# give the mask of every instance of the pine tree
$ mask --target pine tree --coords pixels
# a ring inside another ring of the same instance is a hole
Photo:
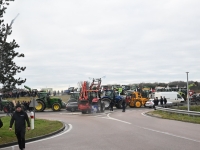
[[[4,86],[2,86],[2,91],[7,91],[13,89],[16,85],[20,85],[23,83],[25,83],[26,79],[16,78],[17,73],[19,73],[25,70],[26,68],[27,67],[23,67],[17,66],[18,65],[14,62],[14,58],[19,57],[24,57],[24,54],[20,54],[14,50],[17,48],[19,48],[19,46],[14,39],[10,42],[7,41],[7,37],[12,34],[12,25],[15,19],[12,20],[10,24],[5,24],[3,19],[4,15],[6,12],[7,6],[9,5],[10,1],[15,1],[13,0],[0,0],[0,84]]]

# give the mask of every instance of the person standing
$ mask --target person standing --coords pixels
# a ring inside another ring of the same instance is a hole
[[[115,100],[111,100],[110,103],[110,111],[113,111],[114,102],[113,101]]]
[[[3,125],[3,123],[0,117],[0,129]]]
[[[163,99],[161,95],[160,101],[160,105],[163,106]]]
[[[21,150],[25,149],[25,139],[26,125],[25,121],[26,121],[28,126],[27,129],[30,130],[30,123],[27,113],[23,111],[21,105],[19,104],[16,105],[16,110],[13,115],[10,121],[10,125],[9,130],[12,130],[13,123],[15,122],[15,133],[18,141],[19,149]]]
[[[165,107],[166,107],[167,101],[167,100],[164,95],[163,99]]]
[[[124,98],[122,100],[122,110],[123,108],[122,112],[125,112],[126,104],[126,102]]]

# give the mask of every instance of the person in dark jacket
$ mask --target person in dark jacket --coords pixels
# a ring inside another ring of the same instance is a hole
[[[166,108],[167,100],[165,97],[164,95],[163,100],[165,106]]]
[[[163,99],[161,95],[160,101],[160,105],[163,106]]]
[[[154,103],[153,107],[154,109],[155,111],[156,109],[156,107],[154,106],[158,106],[159,101],[157,96],[156,99],[155,97],[153,101]]]
[[[27,129],[30,130],[30,123],[27,113],[23,111],[21,105],[19,104],[16,105],[16,110],[13,115],[10,121],[10,126],[9,130],[12,130],[13,123],[15,122],[15,133],[18,141],[19,149],[21,150],[25,149],[25,139],[26,125],[25,121],[26,121],[28,126]]]
[[[122,110],[123,108],[122,112],[125,112],[126,104],[126,102],[124,98],[122,100]]]
[[[3,123],[0,117],[0,129],[3,125]]]
[[[110,102],[110,111],[113,111],[114,101],[112,99]]]

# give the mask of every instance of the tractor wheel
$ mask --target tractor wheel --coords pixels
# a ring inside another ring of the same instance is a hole
[[[52,106],[52,110],[55,111],[60,111],[61,107],[62,106],[58,103],[54,103]]]
[[[118,109],[122,109],[122,100],[118,102],[117,107]]]
[[[97,113],[100,113],[101,111],[101,102],[99,100],[97,103]]]
[[[8,113],[8,110],[6,106],[4,106],[3,109],[4,113]]]
[[[136,108],[140,108],[142,105],[140,101],[138,100],[136,100],[134,104]]]
[[[35,110],[39,112],[40,112],[44,111],[45,105],[43,102],[44,101],[38,100],[37,101],[38,104],[35,108]]]
[[[82,114],[86,114],[87,111],[82,111]]]
[[[105,109],[109,109],[110,105],[110,102],[111,100],[107,98],[104,98],[100,101],[104,102],[105,105]]]
[[[104,112],[105,110],[105,105],[103,101],[101,104],[101,112]]]

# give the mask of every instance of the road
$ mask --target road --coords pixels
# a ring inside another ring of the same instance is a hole
[[[29,143],[26,143],[26,150],[62,150],[66,149],[73,150],[139,150],[199,150],[200,146],[200,124],[187,123],[178,121],[169,120],[146,116],[144,113],[150,110],[145,108],[136,109],[127,109],[125,113],[121,112],[122,111],[116,109],[112,112],[107,111],[101,114],[87,114],[83,115],[78,112],[74,113],[70,113],[65,111],[57,112],[50,112],[36,113],[36,118],[44,118],[54,120],[60,120],[68,125],[66,130],[59,134],[55,136],[45,139]],[[7,150],[18,150],[18,146],[11,146],[13,147],[1,148]]]

